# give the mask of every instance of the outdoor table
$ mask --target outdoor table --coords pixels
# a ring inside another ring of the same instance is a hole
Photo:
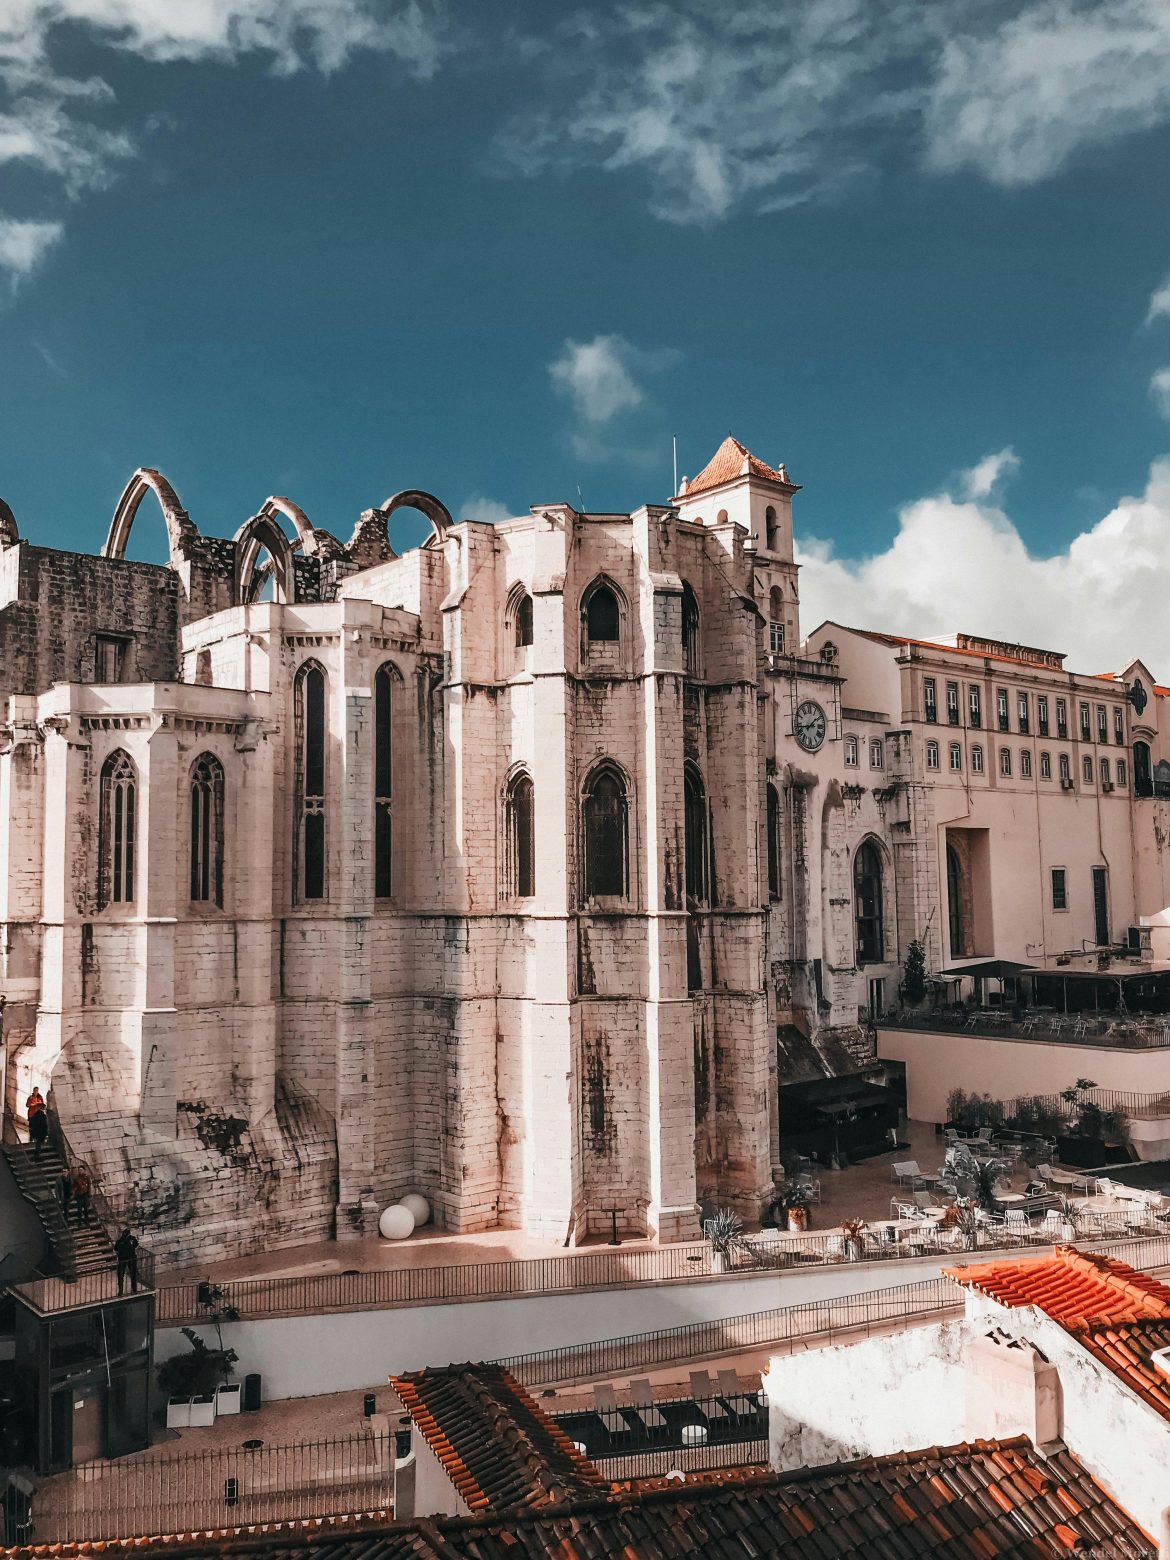
[[[1002,1205],[1013,1205],[1025,1203],[1029,1200],[1024,1193],[1007,1192],[1005,1193],[996,1194],[995,1200]]]

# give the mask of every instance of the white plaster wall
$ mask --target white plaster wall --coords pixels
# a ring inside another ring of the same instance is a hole
[[[1089,1077],[1101,1088],[1147,1094],[1165,1091],[1170,1074],[1170,1050],[1129,1051],[1022,1040],[991,1038],[968,1033],[917,1031],[878,1028],[878,1055],[882,1059],[906,1063],[907,1113],[912,1120],[945,1122],[947,1094],[956,1087],[1005,1100],[1027,1094],[1052,1094],[1068,1086],[1079,1077]]]

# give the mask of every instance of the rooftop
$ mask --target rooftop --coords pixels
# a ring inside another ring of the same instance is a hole
[[[690,497],[700,492],[715,488],[742,476],[751,476],[792,489],[796,486],[791,483],[784,467],[773,468],[755,456],[741,443],[729,434],[704,468],[692,479],[683,478],[680,495]]]
[[[347,1532],[324,1532],[316,1523],[258,1536],[188,1535],[180,1540],[52,1547],[54,1556],[107,1555],[132,1547],[135,1554],[264,1556],[266,1560],[521,1560],[531,1557],[599,1560],[694,1555],[743,1560],[782,1553],[794,1560],[944,1554],[955,1560],[1034,1559],[1090,1549],[1124,1560],[1148,1556],[1151,1542],[1067,1450],[1041,1460],[1025,1437],[1016,1437],[865,1459],[777,1475],[758,1469],[687,1476],[685,1481],[654,1479],[642,1485],[614,1486],[566,1503],[484,1517],[433,1519]],[[50,1553],[43,1548],[9,1551],[14,1559]]]

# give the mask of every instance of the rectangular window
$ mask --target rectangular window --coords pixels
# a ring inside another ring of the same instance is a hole
[[[1046,780],[1051,779],[1051,761],[1050,754],[1046,751],[1040,752],[1040,761],[1039,768],[1040,778]]]
[[[1109,739],[1108,730],[1108,713],[1105,705],[1097,705],[1097,725],[1098,741],[1103,744],[1107,743]]]
[[[1093,781],[1093,766],[1091,756],[1085,755],[1082,761],[1082,772],[1084,781],[1091,784]]]
[[[846,767],[858,767],[858,738],[851,735],[844,738],[844,763]]]
[[[946,689],[948,722],[952,725],[960,725],[959,688],[956,682],[947,682]]]
[[[1049,736],[1049,710],[1048,697],[1044,695],[1037,695],[1037,721],[1038,731],[1041,736]]]
[[[1062,782],[1067,781],[1071,781],[1071,773],[1069,756],[1065,753],[1059,754],[1059,776]]]
[[[981,745],[974,745],[971,751],[971,768],[973,772],[982,774],[984,770],[984,760],[983,749]],[[952,767],[959,767],[953,764]]]
[[[1020,754],[1020,772],[1022,777],[1029,778],[1032,776],[1032,755],[1029,749],[1023,749]]]
[[[1112,783],[1110,769],[1110,763],[1108,758],[1102,757],[1100,760],[1100,770],[1101,782],[1103,787],[1109,787]]]
[[[1079,706],[1080,737],[1083,742],[1090,742],[1092,738],[1090,704],[1082,701]]]
[[[1059,739],[1064,740],[1068,737],[1067,703],[1063,698],[1057,698],[1056,703],[1056,712],[1057,734]]]
[[[935,678],[923,678],[923,696],[924,718],[927,723],[937,723],[937,699]]]
[[[971,726],[977,728],[981,726],[981,688],[973,684],[969,689],[969,721]]]
[[[1116,773],[1118,786],[1124,787],[1127,783],[1127,766],[1125,760],[1119,759],[1116,762]]]
[[[785,626],[783,622],[774,622],[769,622],[769,648],[771,655],[784,655],[785,633]]]
[[[1001,775],[1009,778],[1012,774],[1012,757],[1010,748],[1001,747],[999,757],[1000,761],[999,766]]]
[[[939,744],[936,740],[927,741],[926,750],[926,766],[928,770],[938,770],[940,766],[940,759]]]
[[[962,767],[962,750],[961,745],[957,742],[952,742],[949,746],[949,765],[951,771],[960,771]]]
[[[94,681],[99,684],[117,683],[123,681],[126,667],[127,642],[125,638],[103,635],[97,635],[95,643],[95,674]]]
[[[1109,945],[1109,915],[1107,875],[1105,867],[1092,867],[1091,872],[1094,913],[1095,935],[1097,946],[1102,947]]]
[[[1066,911],[1068,907],[1067,901],[1066,872],[1065,868],[1052,868],[1051,873],[1052,907],[1054,911]]]
[[[1003,732],[1009,730],[1009,705],[1008,690],[999,687],[996,691],[996,702],[998,729]]]
[[[1114,740],[1117,745],[1125,745],[1124,713],[1122,707],[1114,707],[1113,713],[1114,723]]]
[[[870,743],[869,760],[871,769],[882,769],[884,760],[884,746],[881,739],[872,739]]]
[[[1029,730],[1029,697],[1026,692],[1018,693],[1017,701],[1018,730],[1025,735]]]

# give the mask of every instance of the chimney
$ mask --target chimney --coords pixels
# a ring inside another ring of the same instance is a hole
[[[996,1330],[974,1340],[967,1356],[967,1433],[969,1438],[995,1438],[1026,1434],[1039,1452],[1046,1453],[1062,1446],[1062,1399],[1058,1372],[1032,1344]]]

